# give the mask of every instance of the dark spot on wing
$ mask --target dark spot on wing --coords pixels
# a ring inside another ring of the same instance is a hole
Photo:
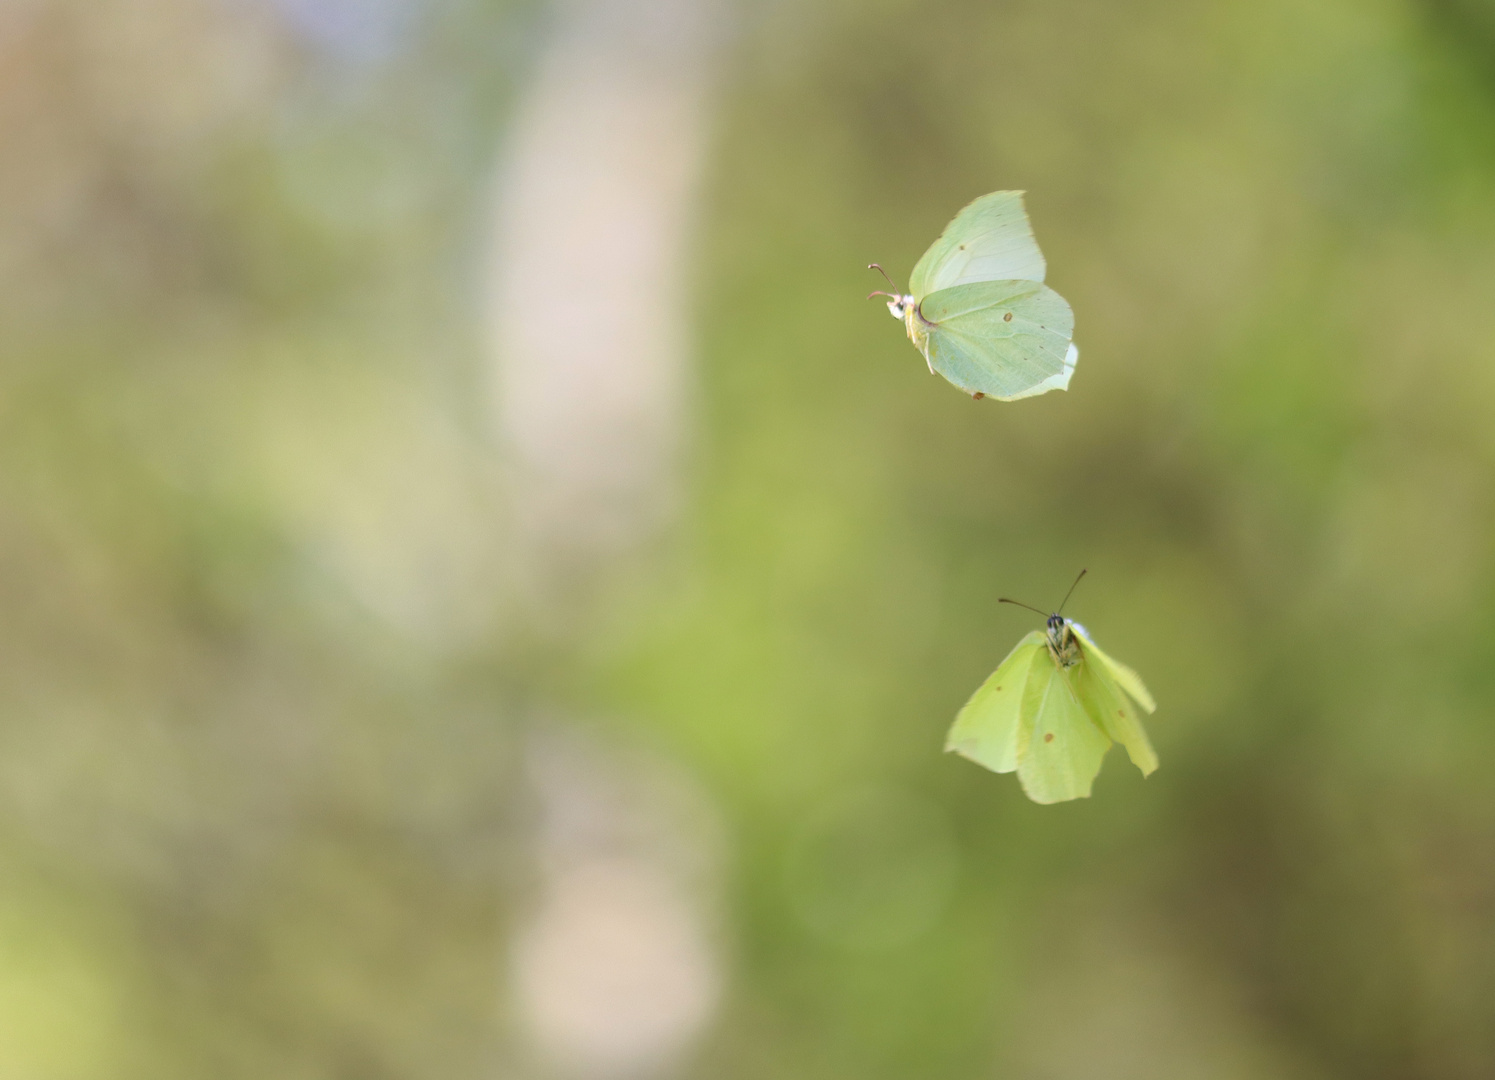
[[[997,691],[1001,691],[1002,690],[1002,686],[998,686],[994,689]]]
[[[1120,716],[1124,718],[1126,714],[1125,714],[1124,710],[1118,710],[1118,716]]]
[[[1051,742],[1054,737],[1053,733],[1047,733],[1044,737],[1045,743]]]
[[[967,246],[968,245],[962,244],[959,245],[959,250],[966,250]]]
[[[1010,312],[1008,312],[1003,315],[1004,322],[1010,322],[1013,318],[1013,314]]]
[[[976,392],[972,394],[973,400],[982,400],[986,395],[982,392]]]

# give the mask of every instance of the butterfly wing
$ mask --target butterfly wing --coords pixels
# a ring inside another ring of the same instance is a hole
[[[1088,797],[1111,739],[1093,722],[1077,696],[1073,680],[1046,653],[1033,664],[1025,687],[1019,741],[1018,776],[1027,795],[1037,803],[1051,803]]]
[[[1132,698],[1150,714],[1157,709],[1154,700],[1138,674],[1132,669],[1110,657],[1096,645],[1085,628],[1070,620],[1069,625],[1081,639],[1084,653],[1088,656],[1092,656],[1112,679]]]
[[[1046,264],[1033,235],[1020,191],[998,191],[978,198],[961,210],[915,266],[910,279],[910,291],[917,301],[940,290],[967,283],[1019,279],[1040,282],[1045,278]]]
[[[1078,697],[1090,718],[1113,740],[1125,748],[1130,759],[1146,777],[1157,768],[1158,759],[1137,714],[1136,708],[1104,665],[1082,645],[1082,662],[1070,671]]]
[[[1079,353],[1077,346],[1071,342],[1064,359],[1061,372],[1044,380],[1028,390],[1008,397],[1006,400],[1014,400],[1039,395],[1054,390],[1067,390],[1070,379],[1077,365]]]
[[[925,298],[910,318],[914,338],[932,368],[965,392],[1011,400],[1067,386],[1072,363],[1066,368],[1074,319],[1068,304],[1057,293],[1038,282],[1011,280],[967,284],[941,290]]]
[[[960,711],[947,736],[946,748],[998,773],[1010,772],[1018,767],[1018,739],[1025,685],[1036,659],[1047,651],[1043,632],[1035,631],[1025,636]]]

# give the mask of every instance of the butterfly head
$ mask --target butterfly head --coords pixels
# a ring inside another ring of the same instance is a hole
[[[915,306],[915,300],[913,296],[893,292],[875,291],[869,294],[868,299],[875,297],[887,297],[887,305],[890,312],[893,316],[901,321],[905,320],[907,312]],[[883,276],[890,286],[896,290],[896,285],[879,264],[869,264],[868,269],[874,269]]]
[[[906,321],[907,312],[915,305],[914,297],[910,295],[893,295],[887,302],[887,306],[892,316],[901,321]]]
[[[1080,662],[1083,657],[1081,650],[1080,639],[1086,632],[1082,626],[1062,616],[1062,611],[1079,582],[1088,571],[1082,570],[1072,585],[1059,609],[1046,617],[1046,636],[1048,648],[1055,663],[1063,668],[1071,668]],[[1024,602],[1000,597],[999,602],[1017,605],[1042,615],[1042,610]]]

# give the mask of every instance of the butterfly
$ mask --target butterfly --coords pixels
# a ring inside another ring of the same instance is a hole
[[[1034,238],[1020,191],[998,191],[980,197],[962,209],[917,263],[910,278],[909,294],[874,292],[868,295],[886,297],[889,311],[905,323],[908,336],[926,359],[929,369],[977,399],[989,397],[1011,401],[1067,387],[1078,360],[1078,348],[1072,343],[1073,315],[1067,301],[1043,283],[1047,266]],[[897,287],[878,263],[868,267],[879,271],[896,291]]]
[[[1047,617],[1046,631],[1034,631],[1025,636],[960,711],[947,736],[946,748],[1001,774],[1016,771],[1025,793],[1036,803],[1054,803],[1088,796],[1112,740],[1121,743],[1145,777],[1154,771],[1159,763],[1136,711],[1138,706],[1152,714],[1156,704],[1137,673],[1103,653],[1083,626],[1061,615],[1063,606]],[[1039,610],[1006,598],[1000,601]],[[1081,571],[1069,593],[1085,574]]]

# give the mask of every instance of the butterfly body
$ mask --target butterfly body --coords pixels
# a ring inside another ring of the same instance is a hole
[[[972,396],[1014,400],[1066,387],[1079,357],[1072,340],[1073,316],[1068,304],[1043,282],[1047,267],[1030,228],[1020,192],[1002,191],[982,196],[963,209],[924,255],[911,274],[909,294],[887,294],[889,313],[904,322],[909,338],[925,358],[929,368]]]
[[[931,326],[921,315],[918,303],[912,295],[898,295],[889,300],[887,305],[891,314],[896,318],[904,322],[907,335],[913,344],[926,358],[931,374],[936,373],[933,364],[928,359],[928,339]]]
[[[1049,803],[1087,797],[1111,742],[1120,742],[1145,777],[1157,767],[1157,758],[1137,715],[1138,706],[1150,714],[1156,706],[1138,674],[1101,651],[1084,627],[1056,613],[1048,617],[1045,630],[1026,635],[959,713],[947,737],[946,748],[999,773],[1016,771],[1025,792],[1036,802]]]
[[[1082,660],[1077,634],[1073,631],[1071,622],[1056,613],[1049,616],[1046,625],[1047,645],[1051,656],[1056,664],[1065,669],[1072,668]]]

